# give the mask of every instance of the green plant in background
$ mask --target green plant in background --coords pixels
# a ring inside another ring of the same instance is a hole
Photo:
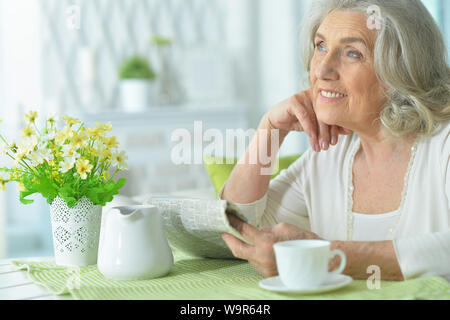
[[[171,38],[167,38],[158,36],[154,36],[150,39],[150,43],[155,45],[159,47],[169,46],[172,45],[173,41]]]
[[[120,68],[119,75],[120,79],[124,80],[125,79],[134,79],[153,80],[156,78],[156,74],[153,69],[150,63],[144,58],[138,55],[134,55],[123,62]]]
[[[98,124],[91,128],[86,128],[80,120],[69,117],[64,117],[65,126],[61,129],[57,128],[56,120],[52,117],[47,119],[45,127],[39,129],[36,124],[37,113],[32,111],[25,116],[26,126],[22,132],[22,141],[18,143],[8,141],[0,133],[0,156],[9,157],[13,162],[12,166],[0,167],[0,190],[5,190],[8,182],[17,182],[20,194],[20,201],[24,204],[30,204],[34,202],[25,198],[33,194],[40,193],[50,205],[57,196],[64,200],[71,209],[84,195],[96,205],[105,206],[105,204],[113,200],[113,196],[118,194],[120,189],[125,185],[126,179],[114,180],[115,175],[121,170],[128,170],[127,157],[125,151],[118,151],[119,144],[115,136],[107,136],[107,132],[113,131],[111,123],[105,124]],[[109,170],[115,168],[114,174],[110,176]]]

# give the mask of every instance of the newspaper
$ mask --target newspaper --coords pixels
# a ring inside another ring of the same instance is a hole
[[[165,230],[170,244],[175,250],[179,250],[194,256],[209,258],[231,259],[235,258],[222,238],[222,233],[228,233],[233,235],[248,244],[248,242],[237,230],[232,227],[227,216],[232,215],[246,222],[246,218],[241,214],[236,206],[231,203],[224,200],[191,199],[177,198],[169,198],[153,197],[144,201],[144,205],[153,205],[158,208],[163,218]]]

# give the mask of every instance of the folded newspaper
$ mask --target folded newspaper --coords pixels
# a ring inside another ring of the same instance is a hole
[[[190,199],[183,198],[151,197],[140,203],[146,205],[155,205],[159,210],[163,219],[166,234],[170,244],[173,249],[182,251],[193,256],[212,258],[230,259],[235,258],[222,238],[222,233],[229,233],[247,243],[249,242],[235,229],[231,225],[227,215],[232,215],[244,221],[247,221],[235,205],[224,200]],[[125,205],[127,201],[123,197],[120,204],[114,200],[109,206]]]

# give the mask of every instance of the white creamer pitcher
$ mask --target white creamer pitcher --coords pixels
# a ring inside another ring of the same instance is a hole
[[[154,206],[150,206],[132,205],[133,206],[122,206],[114,207],[104,213],[102,219],[98,257],[98,269],[106,278],[114,280],[146,280],[161,277],[168,274],[173,264],[173,255],[164,232],[162,220],[158,209]]]

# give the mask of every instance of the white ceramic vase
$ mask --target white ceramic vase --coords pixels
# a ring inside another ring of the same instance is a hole
[[[88,198],[84,197],[72,208],[69,208],[63,199],[56,197],[50,206],[51,223],[52,227],[55,261],[57,265],[74,267],[78,266],[95,265],[97,262],[99,239],[101,223],[102,210],[102,206],[95,206]]]
[[[125,80],[121,80],[120,85],[121,106],[124,111],[129,112],[141,112],[145,110],[150,107],[151,103],[150,99],[152,94],[152,82],[148,80],[136,79],[127,79]]]

